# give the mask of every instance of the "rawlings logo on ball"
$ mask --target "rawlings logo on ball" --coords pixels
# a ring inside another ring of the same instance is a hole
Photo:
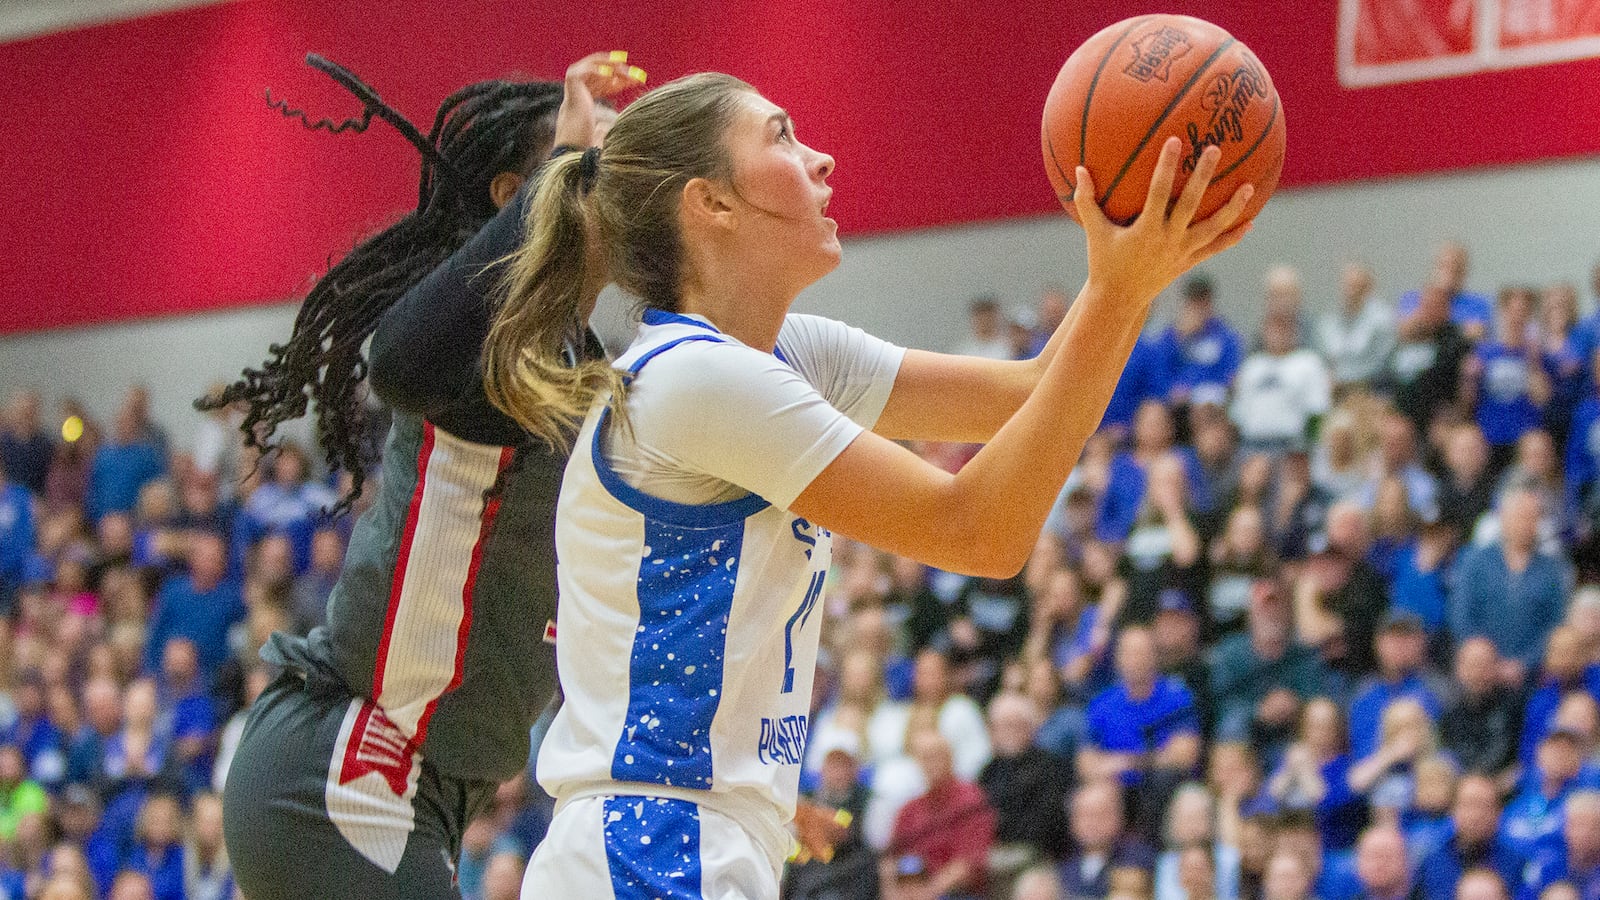
[[[1268,84],[1266,74],[1255,62],[1248,60],[1233,72],[1216,76],[1202,97],[1202,107],[1212,114],[1204,132],[1193,121],[1187,125],[1189,153],[1183,164],[1184,171],[1192,171],[1206,146],[1244,140],[1244,115],[1253,100],[1268,97]]]
[[[1164,82],[1168,80],[1173,62],[1188,53],[1191,45],[1187,34],[1179,29],[1165,26],[1157,30],[1139,37],[1132,45],[1135,55],[1133,60],[1124,71],[1139,81],[1147,82],[1155,78]]]

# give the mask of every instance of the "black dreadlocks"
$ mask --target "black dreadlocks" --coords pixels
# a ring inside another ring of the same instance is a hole
[[[360,243],[309,290],[287,343],[271,345],[261,368],[246,368],[238,382],[194,402],[199,410],[213,410],[244,400],[249,407],[241,426],[247,446],[269,451],[278,425],[303,416],[314,401],[317,411],[317,440],[331,469],[351,472],[353,487],[328,513],[334,515],[348,508],[361,492],[368,457],[360,442],[366,421],[364,380],[368,370],[362,348],[384,311],[472,237],[496,212],[489,185],[498,174],[510,171],[527,175],[547,156],[563,91],[558,83],[491,81],[474,83],[452,94],[440,106],[427,136],[348,70],[315,54],[307,54],[306,63],[333,78],[363,102],[363,115],[335,124],[329,119],[315,120],[266,93],[268,105],[312,130],[364,132],[375,116],[393,125],[423,156],[416,209],[390,227]]]

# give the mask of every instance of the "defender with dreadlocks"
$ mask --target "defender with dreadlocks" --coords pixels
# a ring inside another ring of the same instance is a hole
[[[645,80],[620,51],[586,56],[567,70],[566,83],[488,81],[470,85],[445,100],[426,136],[350,73],[316,56],[307,59],[363,100],[364,115],[337,125],[273,103],[312,129],[361,131],[375,115],[398,128],[424,155],[417,207],[396,224],[359,245],[309,291],[289,340],[227,390],[198,402],[203,408],[246,401],[245,440],[269,450],[276,427],[316,406],[318,440],[330,467],[350,472],[355,486],[339,505],[347,508],[363,484],[364,378],[396,412],[382,455],[384,477],[376,502],[355,524],[343,570],[329,602],[328,624],[301,638],[276,633],[261,654],[285,672],[255,704],[226,784],[225,833],[239,888],[252,900],[313,897],[458,898],[452,872],[465,826],[503,781],[521,770],[528,760],[530,725],[556,692],[553,652],[541,639],[556,607],[552,521],[566,455],[536,441],[486,400],[479,361],[499,272],[494,265],[519,240],[525,208],[524,184],[557,143],[588,147],[599,137],[596,98],[612,97]],[[604,355],[582,321],[573,321],[566,354],[571,361]],[[361,346],[372,337],[370,373]]]

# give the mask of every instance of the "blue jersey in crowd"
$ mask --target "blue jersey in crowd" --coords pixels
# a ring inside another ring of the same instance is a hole
[[[1157,751],[1172,737],[1182,734],[1198,734],[1201,729],[1193,695],[1180,679],[1172,676],[1160,676],[1148,698],[1136,699],[1129,695],[1126,684],[1120,681],[1093,698],[1087,709],[1088,739],[1093,747],[1104,752],[1143,754]],[[1137,783],[1140,779],[1138,772],[1124,773],[1124,782]]]
[[[134,443],[125,444],[107,444],[97,450],[91,464],[84,512],[91,521],[96,522],[106,513],[131,511],[137,502],[139,491],[148,482],[162,476],[166,472],[165,449],[155,443]]]
[[[1160,379],[1170,391],[1181,389],[1194,399],[1220,403],[1225,401],[1227,390],[1242,360],[1242,342],[1237,332],[1220,317],[1213,316],[1200,330],[1186,337],[1180,336],[1175,326],[1168,327],[1157,343],[1157,359],[1162,368]],[[1202,397],[1193,397],[1197,389],[1202,389]],[[1209,392],[1216,396],[1205,396]]]
[[[156,600],[156,608],[147,637],[144,661],[147,671],[158,671],[166,642],[173,637],[187,637],[195,643],[201,668],[209,676],[215,674],[229,655],[228,631],[245,618],[246,611],[239,582],[226,577],[210,590],[197,591],[191,577],[185,575],[170,579],[162,588]]]
[[[1526,348],[1512,348],[1498,342],[1486,341],[1478,346],[1475,354],[1482,367],[1478,392],[1477,421],[1487,441],[1494,446],[1513,445],[1525,432],[1542,426],[1544,414],[1542,405],[1535,403],[1530,393],[1531,378],[1536,368],[1543,364],[1537,353]]]

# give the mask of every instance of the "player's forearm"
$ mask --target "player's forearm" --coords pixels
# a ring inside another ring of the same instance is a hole
[[[1030,553],[1057,494],[1100,421],[1149,311],[1149,303],[1132,305],[1089,286],[1082,293],[1060,345],[1029,398],[995,436],[951,482],[964,539],[993,555],[993,569],[1013,573],[1020,570]]]

